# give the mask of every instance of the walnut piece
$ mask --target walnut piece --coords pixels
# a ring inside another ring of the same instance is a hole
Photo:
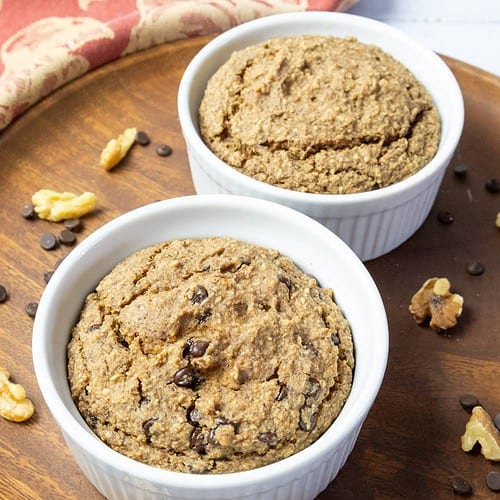
[[[465,427],[465,432],[461,438],[461,446],[464,451],[471,451],[477,441],[481,446],[481,453],[486,459],[494,461],[500,461],[500,431],[495,427],[489,414],[480,406],[473,407],[471,416]]]
[[[125,156],[136,140],[137,128],[126,128],[123,133],[118,136],[118,138],[114,138],[109,141],[103,150],[100,157],[100,166],[106,170],[110,170],[116,166]]]
[[[34,405],[26,396],[25,390],[21,385],[13,383],[9,381],[10,373],[4,368],[0,367],[0,416],[8,420],[16,422],[21,422],[30,418],[34,412]]]
[[[461,314],[463,309],[463,297],[457,294],[450,293],[450,281],[446,278],[436,278],[435,277],[427,280],[411,299],[409,310],[418,324],[423,322],[430,316],[430,326],[434,331],[445,330],[456,325],[457,321]]]
[[[500,212],[498,212],[496,216],[496,219],[495,224],[497,228],[500,228]]]
[[[80,195],[69,192],[59,192],[47,189],[42,189],[33,194],[32,201],[36,212],[40,218],[55,222],[74,218],[78,218],[94,210],[97,204],[97,199],[94,193],[89,192],[85,192]]]

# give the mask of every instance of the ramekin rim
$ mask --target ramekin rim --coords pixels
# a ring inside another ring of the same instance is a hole
[[[282,475],[283,466],[287,465],[287,470],[297,470],[314,461],[316,456],[323,456],[363,422],[379,391],[385,372],[387,364],[389,337],[387,320],[383,303],[375,283],[364,265],[346,244],[326,228],[309,217],[295,210],[270,201],[235,195],[192,195],[157,202],[137,208],[120,216],[105,224],[92,233],[69,254],[55,272],[42,295],[33,328],[32,348],[35,373],[42,394],[56,422],[64,434],[68,436],[93,457],[94,461],[143,480],[151,481],[157,484],[182,487],[189,476],[189,488],[227,488],[252,484],[278,478]],[[94,435],[89,440],[89,432],[73,416],[54,385],[53,378],[49,374],[48,361],[45,355],[43,324],[50,313],[48,306],[56,293],[58,281],[62,279],[78,259],[109,233],[127,224],[130,217],[139,217],[160,204],[169,204],[171,210],[193,203],[198,204],[220,202],[224,200],[233,203],[244,203],[285,212],[315,225],[315,229],[334,239],[342,252],[348,254],[350,260],[358,262],[357,269],[372,291],[373,299],[377,304],[376,314],[383,332],[380,343],[376,344],[378,362],[372,370],[375,377],[368,394],[364,394],[361,403],[363,411],[359,411],[342,427],[349,427],[340,435],[328,436],[328,442],[322,437],[303,450],[278,462],[255,469],[227,474],[205,475],[168,471],[144,464],[129,458],[113,450]]]

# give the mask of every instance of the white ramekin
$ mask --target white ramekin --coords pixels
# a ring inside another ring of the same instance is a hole
[[[361,262],[342,241],[322,225],[295,210],[263,200],[237,196],[208,195],[179,198],[155,203],[142,207],[117,218],[91,234],[68,255],[53,275],[40,300],[33,331],[33,358],[36,376],[44,398],[76,460],[88,478],[102,494],[109,498],[124,499],[174,498],[179,499],[312,499],[329,484],[343,465],[352,449],[364,420],[378,392],[385,370],[388,352],[388,327],[383,304],[374,282]],[[209,236],[228,236],[279,250],[291,258],[306,272],[313,274],[323,287],[333,287],[337,301],[351,325],[354,340],[356,364],[352,390],[340,415],[324,435],[306,449],[277,463],[245,472],[217,475],[204,475],[169,472],[134,461],[114,451],[97,438],[84,422],[71,398],[67,378],[67,360],[66,349],[72,327],[77,319],[85,297],[118,262],[136,250],[159,242],[182,238],[195,238]]]
[[[226,193],[252,196],[271,200],[296,209],[316,219],[341,237],[362,260],[372,259],[391,251],[410,237],[421,225],[429,213],[438,191],[446,168],[452,157],[462,133],[464,116],[462,95],[456,80],[446,64],[435,54],[396,29],[379,22],[354,15],[323,12],[305,12],[271,16],[243,24],[220,35],[203,47],[189,64],[181,80],[178,95],[178,110],[181,127],[186,142],[191,172],[196,191],[200,194]],[[302,193],[280,188],[258,181],[239,172],[215,156],[204,143],[199,133],[198,122],[198,110],[208,80],[235,50],[275,37],[302,34],[317,34],[339,36],[355,36],[362,42],[379,46],[406,66],[428,90],[438,109],[442,122],[442,135],[438,151],[430,163],[411,177],[391,186],[371,192],[337,195]]]

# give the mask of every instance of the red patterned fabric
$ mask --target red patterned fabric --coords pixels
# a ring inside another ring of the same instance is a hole
[[[13,119],[50,92],[94,68],[125,55],[173,40],[193,36],[220,32],[252,19],[282,12],[312,10],[345,10],[357,0],[186,0],[182,1],[168,0],[33,0],[26,2],[15,0],[0,0],[0,129],[5,128]]]

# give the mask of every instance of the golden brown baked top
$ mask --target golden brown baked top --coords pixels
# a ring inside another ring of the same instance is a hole
[[[315,279],[305,274],[289,259],[277,252],[229,238],[207,238],[198,240],[177,240],[141,250],[117,265],[87,298],[68,347],[68,370],[72,396],[85,420],[105,443],[127,456],[151,465],[184,472],[229,472],[254,468],[276,461],[299,451],[317,439],[338,415],[350,390],[354,363],[352,339],[348,324],[333,299],[331,290],[320,288]]]
[[[264,182],[280,187],[303,192],[340,194],[368,191],[386,186],[407,178],[429,162],[436,153],[440,137],[440,118],[427,91],[403,65],[376,46],[362,44],[354,38],[340,38],[312,35],[276,38],[233,53],[230,58],[209,80],[199,111],[200,131],[209,148],[220,158],[243,173]]]

